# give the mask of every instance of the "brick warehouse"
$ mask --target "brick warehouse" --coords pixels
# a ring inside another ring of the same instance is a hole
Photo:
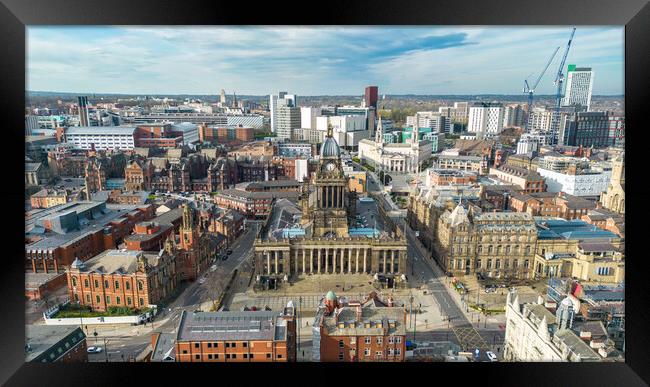
[[[385,302],[379,299],[376,293],[372,292],[362,301],[347,300],[343,297],[339,298],[330,290],[321,302],[315,317],[313,325],[313,347],[312,360],[324,362],[403,362],[405,358],[406,346],[406,309],[401,305],[395,305],[392,299],[388,298]]]
[[[296,332],[295,309],[291,303],[280,312],[274,311],[235,311],[182,313],[174,346],[176,362],[296,362]]]

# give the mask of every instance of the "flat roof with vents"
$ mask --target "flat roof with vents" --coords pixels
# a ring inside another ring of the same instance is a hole
[[[282,317],[282,313],[275,311],[223,311],[221,312],[206,312],[184,313],[179,326],[177,340],[182,341],[221,341],[228,340],[237,341],[242,340],[246,341],[255,340],[286,340],[286,322]]]

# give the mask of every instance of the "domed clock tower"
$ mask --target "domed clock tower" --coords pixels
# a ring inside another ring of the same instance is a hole
[[[320,165],[310,181],[308,192],[303,199],[303,210],[302,225],[312,223],[312,237],[348,237],[348,211],[353,214],[355,202],[354,193],[349,193],[347,177],[343,173],[340,154],[340,149],[333,136],[331,124],[320,150]]]

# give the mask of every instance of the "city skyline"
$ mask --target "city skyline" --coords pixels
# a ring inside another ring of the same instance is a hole
[[[516,95],[521,93],[524,78],[533,79],[542,69],[554,47],[562,47],[537,88],[537,95],[554,94],[553,78],[570,32],[570,27],[539,28],[425,27],[280,27],[168,28],[146,27],[29,27],[27,34],[27,90],[82,93],[151,94],[192,94],[217,95],[221,89],[241,95],[267,95],[283,89],[301,95],[357,95],[368,84],[379,85],[380,94],[451,95],[486,94]],[[566,63],[590,67],[595,71],[593,95],[622,95],[624,90],[623,28],[578,28]],[[61,40],[66,42],[67,51],[59,49]]]

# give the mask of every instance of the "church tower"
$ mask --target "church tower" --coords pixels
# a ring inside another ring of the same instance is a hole
[[[312,237],[348,237],[348,209],[355,204],[349,192],[347,178],[343,172],[339,147],[333,136],[332,126],[329,124],[327,136],[320,149],[320,164],[311,182],[311,188],[308,196],[304,199],[307,203],[303,202],[303,210],[307,210],[303,215],[302,220],[303,226],[312,222]]]
[[[194,219],[192,210],[187,202],[183,207],[182,224],[180,228],[180,235],[181,239],[180,243],[182,248],[188,250],[192,248],[194,244],[198,239],[197,231],[194,223]]]

